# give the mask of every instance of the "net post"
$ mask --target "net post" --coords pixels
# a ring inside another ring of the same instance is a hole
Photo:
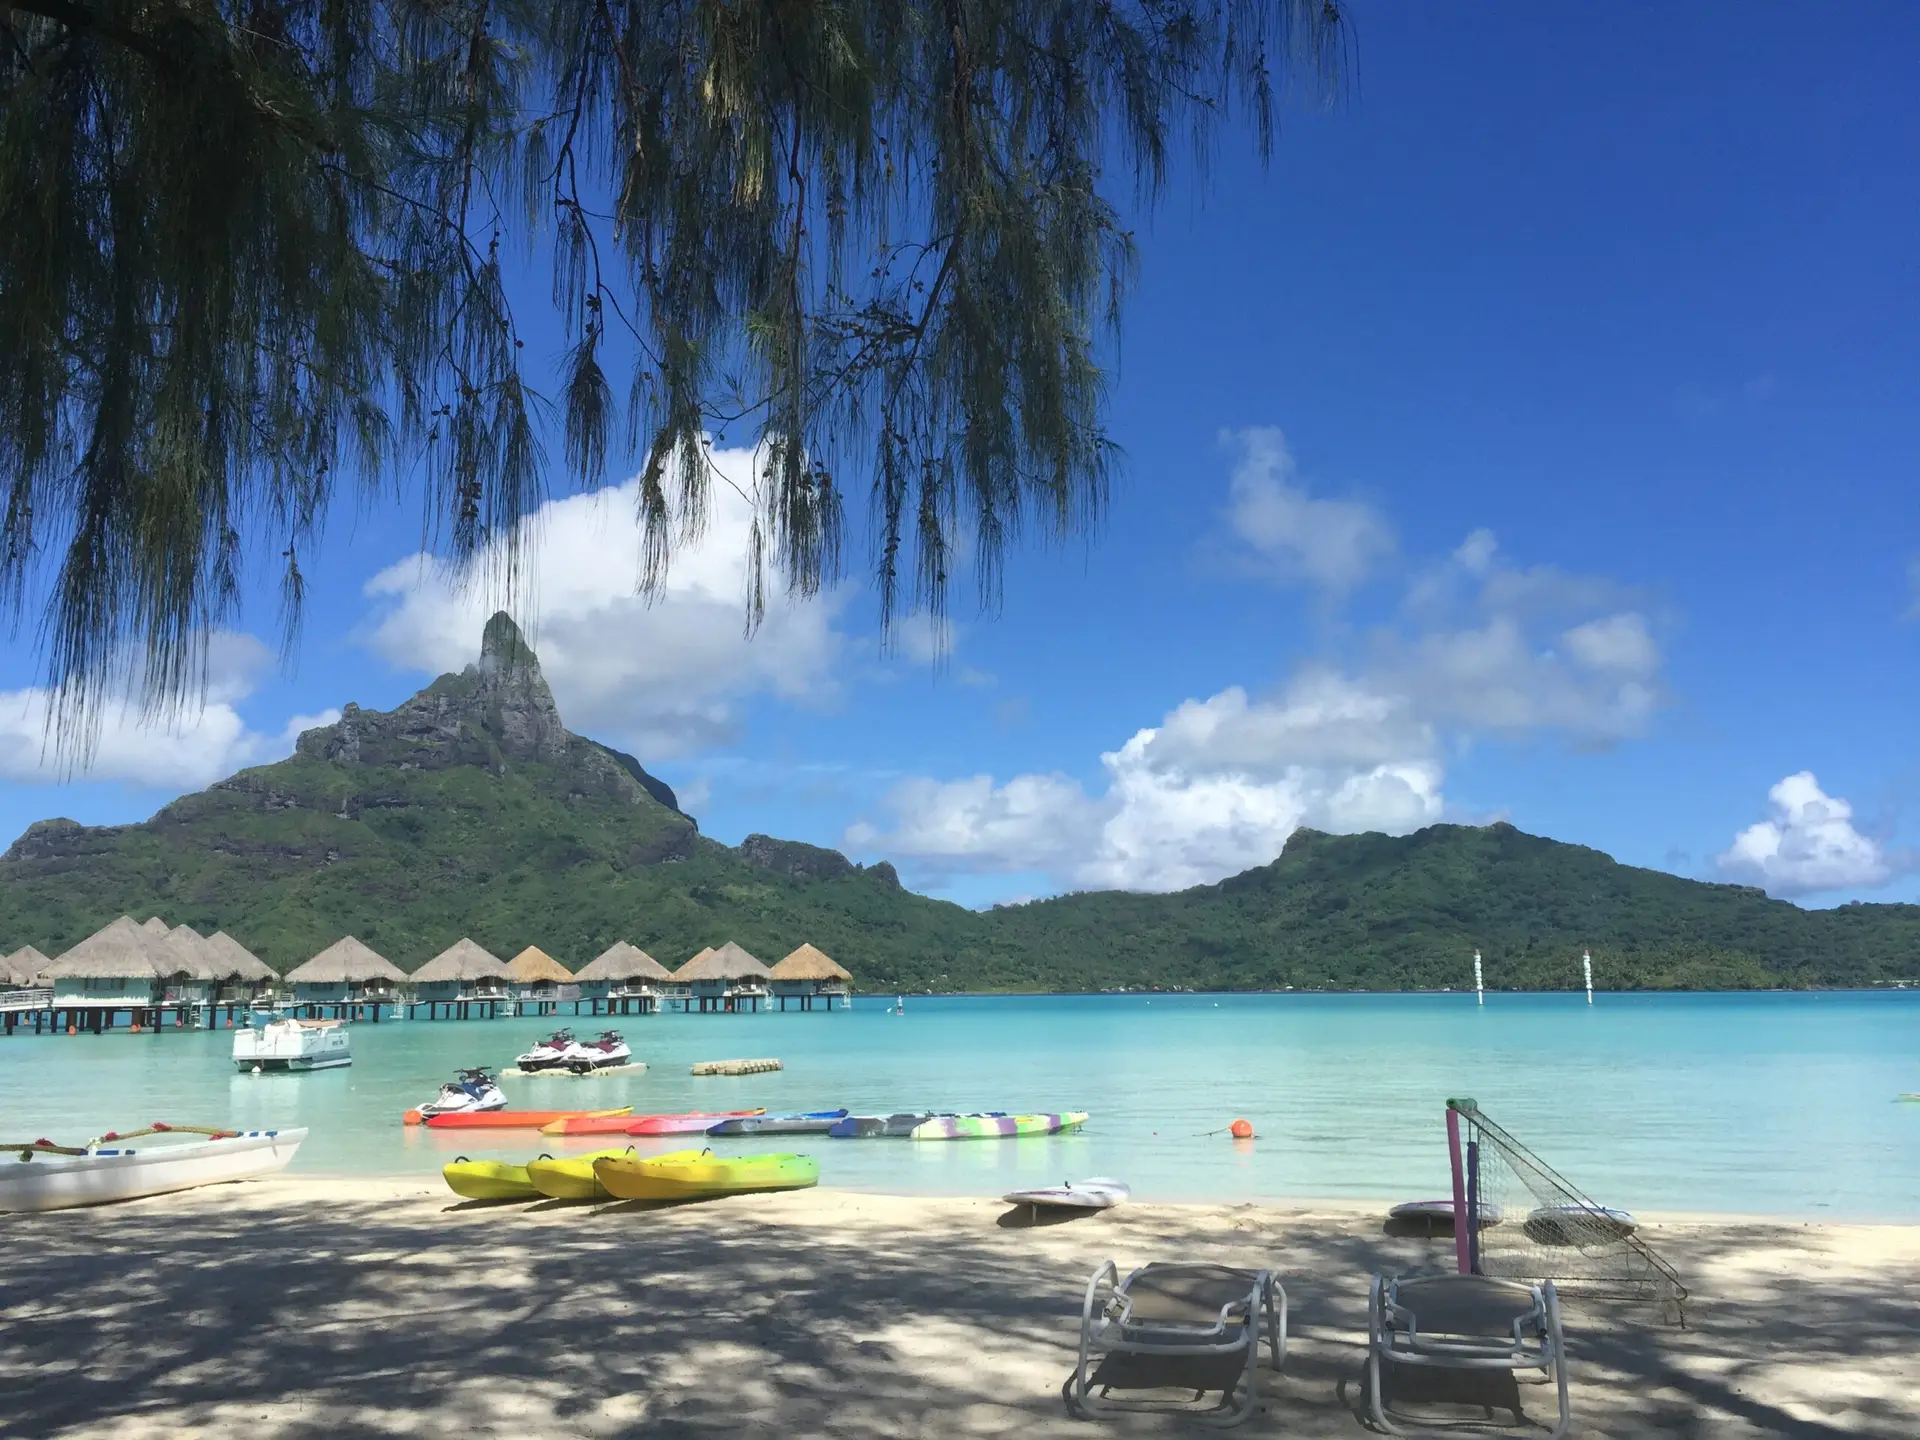
[[[1466,1145],[1466,1218],[1469,1273],[1481,1274],[1480,1239],[1480,1148],[1477,1140],[1469,1140]]]
[[[1466,1187],[1461,1143],[1460,1122],[1461,1102],[1450,1098],[1447,1103],[1446,1121],[1452,1185],[1452,1198],[1457,1270],[1463,1274],[1470,1273],[1470,1258],[1468,1248],[1468,1230],[1464,1222],[1466,1214]]]

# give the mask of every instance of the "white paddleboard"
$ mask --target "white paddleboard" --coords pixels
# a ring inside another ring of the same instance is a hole
[[[1099,1210],[1115,1207],[1130,1197],[1130,1187],[1123,1181],[1109,1177],[1092,1177],[1079,1182],[1068,1182],[1062,1186],[1010,1192],[1002,1197],[1007,1204],[1053,1208]]]

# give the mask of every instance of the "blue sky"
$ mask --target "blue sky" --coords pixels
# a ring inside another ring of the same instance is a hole
[[[1181,179],[1141,230],[1141,272],[1118,357],[1110,425],[1127,458],[1109,522],[1094,543],[1017,554],[995,614],[957,605],[948,659],[931,665],[921,625],[884,657],[860,572],[812,607],[778,607],[756,641],[742,640],[727,517],[652,610],[630,600],[631,540],[620,496],[563,500],[549,515],[532,626],[573,728],[628,748],[680,790],[708,833],[732,842],[755,829],[895,860],[911,883],[972,904],[1112,883],[1153,889],[1211,879],[1272,857],[1292,825],[1387,829],[1495,817],[1641,865],[1759,885],[1806,902],[1920,898],[1920,767],[1905,727],[1920,696],[1920,527],[1912,485],[1920,460],[1920,104],[1910,83],[1920,9],[1862,4],[1828,25],[1787,4],[1683,7],[1642,14],[1520,5],[1394,7],[1357,5],[1359,83],[1332,113],[1288,115],[1269,169],[1228,135],[1204,191]],[[108,726],[94,774],[62,783],[40,759],[30,639],[0,648],[0,838],[48,815],[124,823],[242,763],[285,754],[289,730],[349,699],[384,709],[477,649],[481,602],[420,580],[418,496],[367,514],[340,507],[317,565],[298,667],[286,675],[243,636],[222,643],[210,707],[169,734],[129,721]],[[271,600],[253,603],[241,628],[272,642]]]

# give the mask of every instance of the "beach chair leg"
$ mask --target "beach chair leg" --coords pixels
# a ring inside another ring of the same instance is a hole
[[[1259,1373],[1260,1324],[1258,1313],[1249,1314],[1245,1331],[1246,1345],[1245,1362],[1238,1387],[1242,1395],[1238,1404],[1223,1412],[1214,1422],[1223,1425],[1238,1425],[1252,1415],[1258,1403]]]
[[[1106,1407],[1093,1399],[1088,1381],[1093,1358],[1093,1334],[1096,1311],[1104,1314],[1106,1302],[1100,1293],[1103,1281],[1109,1291],[1118,1284],[1117,1267],[1111,1259],[1102,1263],[1090,1279],[1085,1292],[1076,1367],[1072,1380],[1071,1398],[1074,1409],[1084,1415],[1093,1416],[1108,1412]]]
[[[1385,1326],[1382,1276],[1376,1273],[1372,1278],[1369,1303],[1368,1384],[1370,1415],[1376,1427],[1385,1434],[1398,1435],[1404,1433],[1388,1419],[1384,1402],[1384,1374]]]
[[[1563,1330],[1559,1313],[1556,1288],[1550,1280],[1541,1287],[1546,1311],[1546,1339],[1552,1362],[1552,1370],[1557,1390],[1558,1418],[1548,1440],[1560,1440],[1570,1427],[1570,1387]]]
[[[1266,1300],[1270,1361],[1273,1371],[1283,1372],[1287,1352],[1288,1298],[1283,1285],[1278,1278],[1270,1278]]]

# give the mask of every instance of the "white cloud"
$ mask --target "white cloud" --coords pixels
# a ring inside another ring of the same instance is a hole
[[[910,780],[882,801],[883,821],[862,820],[845,837],[854,849],[897,857],[936,882],[952,872],[1046,873],[1064,888],[1100,886],[1159,890],[1209,882],[1273,859],[1294,829],[1411,831],[1446,814],[1444,754],[1479,736],[1557,735],[1580,748],[1602,747],[1642,733],[1663,701],[1661,648],[1645,610],[1629,591],[1608,579],[1508,562],[1491,530],[1475,529],[1441,562],[1410,575],[1394,621],[1364,635],[1353,664],[1308,666],[1264,699],[1238,686],[1184,702],[1101,758],[1102,779],[1090,787],[1062,774]],[[1386,522],[1363,504],[1314,500],[1292,482],[1293,464],[1278,430],[1250,430],[1231,437],[1242,449],[1230,482],[1232,528],[1281,572],[1337,592],[1356,585],[1393,544]]]
[[[525,625],[569,728],[627,745],[649,759],[684,754],[724,742],[735,732],[741,700],[763,693],[798,703],[823,704],[836,694],[834,671],[845,641],[836,624],[845,602],[840,590],[800,603],[777,591],[769,594],[764,623],[752,638],[743,629],[750,504],[728,484],[712,484],[708,522],[700,539],[677,550],[665,586],[650,599],[635,592],[642,565],[636,484],[547,502],[526,524],[526,593],[537,602]],[[423,555],[386,567],[365,588],[387,605],[370,634],[371,647],[396,665],[435,673],[463,668],[475,655],[481,631],[499,596]],[[742,450],[714,450],[713,462],[745,492],[752,489],[753,454]],[[504,551],[496,547],[471,574],[496,573]]]
[[[1498,614],[1480,626],[1432,631],[1409,638],[1391,634],[1376,637],[1374,674],[1437,722],[1513,735],[1532,730],[1555,729],[1582,745],[1604,745],[1642,733],[1662,699],[1656,678],[1660,656],[1643,617],[1632,613],[1611,616],[1562,632],[1557,645],[1532,638],[1522,617]]]
[[[1728,850],[1715,858],[1719,869],[1730,878],[1757,884],[1776,896],[1795,896],[1834,890],[1869,889],[1883,885],[1912,865],[1908,857],[1890,855],[1879,841],[1860,833],[1854,826],[1852,808],[1845,800],[1825,794],[1812,771],[1805,771],[1783,778],[1768,791],[1773,815],[1738,832]]]
[[[1511,735],[1542,729],[1557,730],[1582,747],[1601,747],[1641,734],[1666,698],[1658,677],[1663,657],[1651,623],[1633,592],[1603,577],[1574,574],[1553,566],[1521,567],[1504,562],[1492,531],[1477,528],[1441,563],[1412,576],[1399,609],[1399,623],[1374,632],[1368,674],[1408,697],[1415,708],[1438,723]]]
[[[94,744],[83,753],[67,754],[56,745],[49,725],[50,693],[39,687],[0,693],[0,778],[22,783],[57,784],[68,780],[111,781],[173,789],[199,788],[245,767],[290,755],[300,730],[338,719],[338,711],[292,719],[278,736],[251,731],[235,707],[253,691],[271,656],[259,639],[243,633],[217,632],[207,640],[204,693],[196,704],[151,712],[133,698],[131,685],[104,703]]]
[[[1487,574],[1490,570],[1497,551],[1497,538],[1491,529],[1479,528],[1470,533],[1453,554],[1453,561],[1465,572],[1478,576]]]
[[[848,845],[912,860],[931,872],[1046,872],[1065,886],[1167,890],[1210,881],[1270,860],[1301,824],[1338,831],[1381,829],[1402,832],[1439,819],[1443,803],[1434,734],[1395,700],[1328,673],[1313,673],[1272,701],[1253,701],[1238,687],[1177,707],[1156,727],[1140,730],[1117,750],[1101,756],[1107,784],[1097,797],[1063,774],[1023,775],[998,785],[986,774],[946,783],[924,778],[903,782],[884,801],[891,823],[886,829],[864,821],[848,830]]]
[[[1223,442],[1238,449],[1240,456],[1231,475],[1228,518],[1234,531],[1279,578],[1309,583],[1335,593],[1349,592],[1368,577],[1375,565],[1393,552],[1395,541],[1390,527],[1375,508],[1361,501],[1319,499],[1295,482],[1297,468],[1281,429],[1260,427],[1222,434]]]
[[[909,662],[919,665],[933,665],[949,657],[958,641],[958,627],[946,616],[937,617],[925,611],[917,611],[895,621],[887,638],[891,648]]]

